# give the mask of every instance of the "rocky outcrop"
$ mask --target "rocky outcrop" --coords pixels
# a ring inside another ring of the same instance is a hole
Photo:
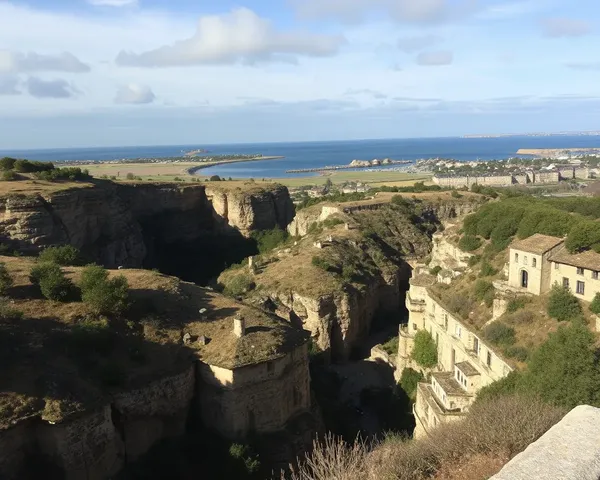
[[[0,239],[11,243],[19,250],[33,252],[52,244],[72,244],[88,256],[110,267],[121,265],[136,267],[142,266],[149,255],[155,253],[157,247],[222,235],[237,235],[248,237],[252,231],[279,227],[284,229],[293,218],[294,208],[285,187],[278,186],[268,189],[222,190],[217,187],[164,185],[156,184],[118,185],[106,182],[91,188],[70,189],[48,194],[12,195],[0,198]]]
[[[311,226],[316,223],[324,221],[335,214],[341,217],[342,212],[343,214],[342,208],[332,205],[318,205],[313,207],[307,208],[299,211],[287,228],[289,234],[296,237],[301,237],[307,235]]]
[[[461,271],[467,268],[469,260],[474,254],[464,252],[456,245],[449,240],[448,236],[441,232],[433,235],[433,248],[431,254],[431,260],[428,267],[434,267],[438,266],[443,270],[454,271],[456,270]]]

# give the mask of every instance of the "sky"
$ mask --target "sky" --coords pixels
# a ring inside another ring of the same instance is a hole
[[[593,0],[241,0],[0,0],[0,149],[262,142],[456,136],[467,134],[485,134],[600,130],[600,2]]]

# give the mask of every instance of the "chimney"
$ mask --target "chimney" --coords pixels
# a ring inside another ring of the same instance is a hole
[[[233,331],[235,336],[239,338],[243,337],[245,335],[246,325],[245,320],[242,316],[238,314],[234,319],[234,329]]]

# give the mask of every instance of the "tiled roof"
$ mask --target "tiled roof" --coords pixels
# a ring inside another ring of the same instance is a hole
[[[543,254],[560,244],[564,241],[564,239],[556,237],[539,234],[535,234],[525,239],[516,241],[511,244],[509,248],[513,249],[535,254]]]
[[[464,362],[456,363],[455,365],[465,376],[469,377],[473,376],[480,375],[480,372],[470,363],[466,361]]]
[[[430,375],[436,380],[447,395],[454,396],[471,396],[468,392],[463,389],[458,381],[454,378],[454,374],[451,372],[435,372]]]
[[[600,254],[590,250],[574,254],[569,253],[566,248],[563,246],[549,256],[549,260],[555,262],[569,265],[595,271],[600,271]]]

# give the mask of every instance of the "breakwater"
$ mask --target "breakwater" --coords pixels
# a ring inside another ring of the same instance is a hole
[[[379,166],[379,164],[374,165],[372,164],[367,165],[357,164],[352,164],[348,165],[329,166],[312,168],[300,169],[296,169],[286,170],[286,173],[310,173],[326,171],[331,171],[351,169],[371,168],[375,166]],[[400,161],[391,161],[384,164],[385,165],[404,165],[411,164],[414,162],[411,160],[404,160]]]

